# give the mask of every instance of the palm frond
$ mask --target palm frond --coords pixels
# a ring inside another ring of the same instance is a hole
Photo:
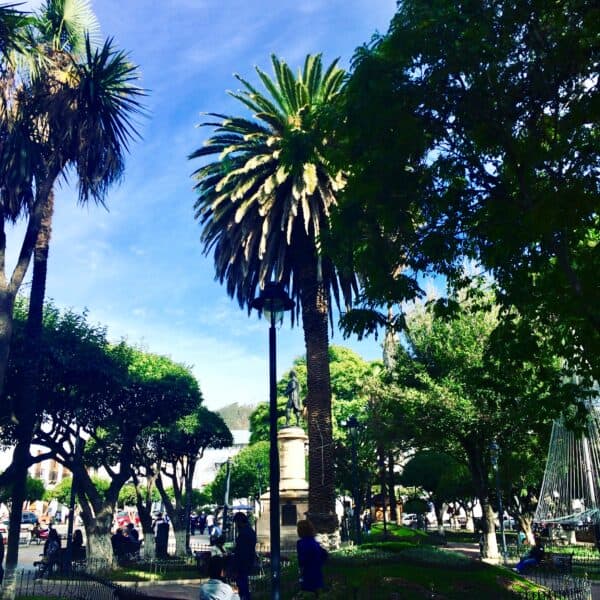
[[[257,286],[272,278],[282,281],[299,300],[300,289],[297,282],[304,261],[315,261],[312,270],[321,273],[326,286],[330,287],[335,302],[355,289],[353,274],[341,276],[329,258],[321,255],[320,234],[328,229],[330,209],[342,180],[325,158],[324,139],[315,128],[319,120],[313,117],[323,104],[340,92],[343,85],[343,72],[334,61],[324,73],[320,54],[306,57],[303,68],[296,77],[284,61],[272,55],[273,77],[256,68],[258,77],[265,91],[261,93],[250,83],[236,74],[244,89],[230,94],[253,113],[253,119],[212,114],[218,120],[201,125],[214,127],[213,135],[189,156],[195,160],[215,155],[218,159],[195,170],[197,199],[194,205],[195,214],[202,226],[201,239],[205,253],[214,255],[216,279],[226,284],[227,292],[244,306],[255,296]]]
[[[39,23],[38,28],[42,33],[44,41],[52,47],[55,52],[68,52],[73,55],[83,55],[86,51],[87,42],[91,42],[94,47],[101,44],[100,25],[89,0],[46,0],[38,14]]]
[[[19,4],[6,4],[0,6],[0,58],[4,61],[12,62],[11,53],[21,54],[25,52],[28,45],[28,38],[27,27],[33,23],[32,17],[18,9]]]

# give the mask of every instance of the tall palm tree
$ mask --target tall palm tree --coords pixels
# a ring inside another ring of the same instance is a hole
[[[267,93],[263,94],[242,77],[236,76],[245,89],[231,94],[254,113],[254,120],[209,113],[219,121],[202,124],[216,128],[214,135],[189,157],[193,159],[216,155],[218,159],[196,170],[198,198],[195,205],[196,217],[203,227],[202,237],[205,253],[214,253],[216,276],[240,305],[248,307],[260,288],[269,280],[281,281],[288,288],[298,307],[296,319],[301,311],[307,356],[307,396],[309,448],[309,513],[319,532],[333,532],[336,526],[332,445],[331,398],[328,356],[328,328],[331,311],[331,295],[339,306],[340,298],[348,304],[357,288],[354,276],[341,274],[328,256],[322,252],[319,236],[329,228],[330,209],[336,204],[336,194],[344,186],[345,176],[330,164],[325,155],[328,140],[321,125],[321,116],[324,109],[338,98],[343,89],[344,73],[335,60],[324,71],[320,55],[308,55],[296,78],[285,62],[272,55],[273,79],[257,67],[258,75]]]
[[[86,0],[48,0],[36,17],[35,28],[31,35],[36,50],[34,65],[25,76],[18,117],[28,135],[20,137],[19,143],[25,151],[32,192],[27,236],[33,239],[34,264],[27,329],[27,337],[30,349],[28,372],[23,378],[22,395],[28,400],[13,407],[13,418],[16,423],[18,440],[13,457],[13,499],[23,496],[30,442],[37,416],[36,382],[39,366],[35,349],[40,340],[48,254],[54,202],[54,184],[70,167],[76,176],[80,201],[103,202],[110,185],[119,179],[124,170],[124,157],[131,139],[137,135],[132,116],[141,111],[139,96],[144,93],[134,83],[137,78],[137,68],[128,61],[125,53],[113,49],[110,39],[97,49],[92,47],[89,35],[97,33],[97,23]],[[13,567],[17,562],[18,546],[9,544],[6,566]],[[20,526],[15,515],[14,529]]]

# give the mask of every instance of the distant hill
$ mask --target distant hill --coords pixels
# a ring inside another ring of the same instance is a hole
[[[249,418],[252,412],[255,410],[256,406],[252,405],[241,405],[236,402],[221,408],[217,412],[223,419],[231,431],[235,429],[242,430],[249,430]]]

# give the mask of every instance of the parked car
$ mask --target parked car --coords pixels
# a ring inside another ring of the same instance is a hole
[[[32,512],[24,511],[22,514],[21,520],[21,524],[24,525],[24,524],[33,526],[34,524],[38,523],[38,518],[36,514]]]
[[[402,517],[402,524],[406,526],[413,526],[417,524],[418,519],[416,514],[412,513],[405,513]]]
[[[124,527],[130,523],[134,523],[137,527],[140,523],[139,515],[136,513],[125,511],[118,511],[115,517],[115,523],[118,528]]]

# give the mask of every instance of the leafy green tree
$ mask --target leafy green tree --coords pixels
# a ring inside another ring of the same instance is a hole
[[[433,271],[447,276],[455,286],[470,285],[462,267],[465,258],[474,259],[495,278],[504,320],[510,325],[513,305],[529,325],[551,337],[554,350],[587,382],[600,379],[600,288],[597,284],[600,232],[598,170],[600,166],[597,61],[597,4],[591,0],[569,0],[551,5],[541,0],[458,3],[441,0],[409,0],[399,3],[388,32],[356,51],[343,114],[335,123],[344,123],[347,143],[340,160],[351,167],[347,193],[342,200],[340,218],[331,230],[339,235],[340,253],[353,256],[352,267],[359,271],[367,289],[367,307],[422,296],[420,275]]]
[[[173,527],[176,539],[177,553],[184,555],[189,549],[188,526],[193,499],[193,478],[197,462],[203,455],[207,448],[222,448],[233,445],[232,434],[221,417],[200,405],[201,396],[196,409],[164,427],[155,430],[153,442],[157,458],[156,470],[160,475],[155,482]],[[166,492],[163,480],[172,482],[172,499]]]
[[[65,477],[56,485],[52,488],[46,491],[45,499],[49,501],[55,499],[59,502],[64,505],[68,505],[70,501],[71,492],[73,480],[72,477]]]
[[[46,491],[43,480],[27,476],[25,496],[26,501],[30,502],[44,499]],[[0,502],[8,504],[12,504],[13,499],[12,486],[8,485],[0,487]]]
[[[3,75],[6,65],[11,62],[11,53],[21,53],[27,41],[25,33],[25,27],[28,22],[27,14],[17,9],[15,5],[8,4],[0,6],[0,66]]]
[[[260,493],[264,493],[268,486],[269,462],[269,443],[265,441],[260,441],[244,448],[232,459],[230,470],[230,498],[251,498],[260,499]],[[224,465],[219,469],[214,480],[210,485],[210,492],[213,503],[223,504],[226,485],[226,469]]]
[[[572,389],[564,385],[560,376],[559,363],[547,347],[536,354],[535,360],[517,357],[500,360],[490,352],[490,336],[497,324],[497,309],[490,305],[478,310],[472,303],[463,305],[453,320],[434,318],[432,310],[417,308],[410,317],[405,347],[399,346],[389,394],[380,405],[382,419],[394,424],[415,447],[441,451],[468,465],[475,492],[482,506],[486,532],[484,554],[492,556],[497,554],[492,505],[494,483],[492,479],[490,447],[494,439],[504,450],[500,458],[501,465],[507,461],[506,449],[517,448],[527,434],[545,430],[564,404],[573,400]],[[541,336],[537,343],[543,348],[545,341]]]
[[[118,502],[119,506],[132,506],[136,504],[137,497],[137,493],[136,486],[132,483],[128,483],[123,486],[119,492],[118,498]]]
[[[197,179],[196,217],[203,226],[202,240],[205,252],[214,254],[217,279],[226,283],[228,293],[248,309],[258,290],[271,280],[282,282],[296,301],[295,319],[302,314],[307,360],[307,397],[309,449],[309,514],[319,531],[335,531],[334,488],[330,376],[327,366],[328,322],[332,307],[331,298],[349,303],[357,285],[353,274],[338,271],[330,257],[322,251],[319,237],[329,229],[329,215],[345,182],[344,174],[325,159],[325,150],[333,138],[325,135],[321,125],[321,114],[342,92],[344,74],[335,61],[324,70],[320,54],[306,57],[303,69],[296,76],[285,62],[272,56],[274,79],[258,68],[258,75],[267,92],[263,94],[241,76],[237,77],[244,89],[231,95],[254,112],[254,120],[211,114],[217,121],[204,124],[216,128],[216,133],[189,157],[195,159],[217,155],[219,159],[199,168],[194,174]]]
[[[173,363],[170,359],[141,352],[122,343],[112,347],[108,345],[103,328],[89,325],[85,316],[68,311],[62,312],[49,305],[44,314],[44,343],[40,345],[42,372],[39,397],[44,399],[43,422],[52,423],[51,428],[41,427],[35,431],[34,442],[47,449],[46,453],[31,459],[37,461],[51,455],[76,475],[78,499],[87,533],[89,552],[97,556],[111,556],[108,536],[112,523],[113,513],[121,487],[131,478],[135,444],[139,434],[150,425],[166,425],[196,406],[200,394],[197,383],[187,367]],[[18,351],[24,346],[17,345],[11,356],[10,371],[6,388],[8,403],[18,402],[20,397],[19,374],[27,355]],[[105,469],[110,479],[106,494],[99,493],[88,472],[90,467]],[[27,331],[24,322],[26,311],[25,307],[20,310],[24,321],[17,319],[16,339]],[[13,432],[8,424],[0,430],[4,438],[10,443]]]
[[[470,475],[466,466],[458,461],[453,457],[445,453],[428,451],[415,454],[404,466],[400,479],[400,484],[409,487],[419,487],[428,494],[429,499],[434,505],[439,529],[443,533],[443,514],[448,503],[458,501],[464,505],[465,498],[462,494],[467,490],[471,499],[474,495]]]

